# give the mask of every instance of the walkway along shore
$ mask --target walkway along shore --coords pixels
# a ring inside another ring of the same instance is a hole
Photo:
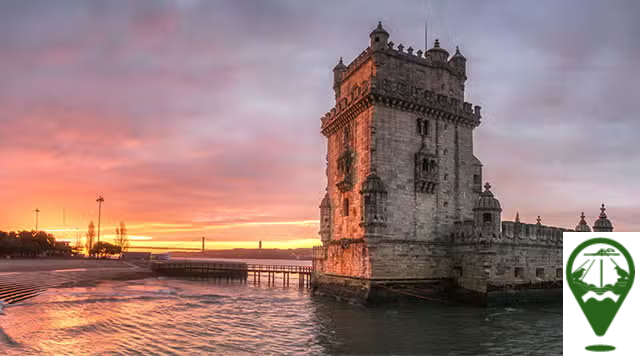
[[[24,260],[10,260],[0,261],[0,305],[13,304],[39,295],[50,288],[68,287],[97,282],[104,280],[129,279],[142,278],[153,275],[147,265],[131,263],[119,260],[64,259],[26,259]]]

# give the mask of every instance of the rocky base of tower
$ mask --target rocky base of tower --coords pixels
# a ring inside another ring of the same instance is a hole
[[[313,294],[332,298],[353,303],[368,305],[382,304],[392,302],[427,302],[448,303],[485,306],[562,303],[562,282],[547,282],[530,285],[508,286],[498,286],[488,285],[485,292],[476,291],[459,287],[450,279],[394,279],[378,280],[332,275],[317,274],[313,276],[312,285]]]
[[[460,303],[471,305],[484,306],[526,305],[537,304],[561,304],[563,299],[562,283],[551,282],[532,285],[524,285],[515,287],[493,286],[489,285],[486,292],[480,292],[458,287],[454,288],[449,291],[449,301]]]
[[[408,301],[421,301],[444,302],[448,300],[448,294],[452,286],[451,279],[392,279],[376,280],[333,275],[318,274],[313,276],[312,285],[314,295],[330,297],[343,301],[368,305],[382,304],[391,302]]]

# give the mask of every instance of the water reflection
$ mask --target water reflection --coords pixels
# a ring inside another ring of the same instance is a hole
[[[315,305],[314,312],[317,325],[318,340],[329,354],[410,354],[433,355],[512,355],[516,354],[539,355],[562,355],[562,306],[520,309],[506,308],[480,308],[419,303],[407,303],[391,307],[372,307],[366,308],[324,300]]]
[[[484,309],[424,304],[405,304],[387,308],[380,307],[370,308],[337,302],[323,298],[312,298],[307,292],[293,288],[271,287],[171,279],[151,279],[142,281],[110,282],[87,288],[71,288],[52,290],[39,297],[6,309],[7,315],[0,318],[0,354],[60,354],[69,355],[116,354],[128,355],[151,354],[174,355],[209,354],[370,354],[470,355],[524,354],[535,355],[561,354],[562,334],[561,307],[520,309]]]

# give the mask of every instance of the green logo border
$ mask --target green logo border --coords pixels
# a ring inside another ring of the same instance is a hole
[[[625,299],[630,291],[635,279],[635,265],[632,256],[623,245],[611,239],[602,237],[598,237],[583,242],[575,248],[569,258],[565,267],[566,277],[565,277],[570,289],[574,295],[584,313],[584,303],[581,298],[576,295],[570,282],[571,278],[573,264],[577,255],[587,247],[599,243],[608,244],[618,249],[625,257],[629,265],[629,278],[631,286],[629,287],[629,291],[625,294],[621,296],[614,314],[611,319],[611,323],[613,321]],[[585,313],[585,316],[591,325],[597,336],[603,336],[609,328],[610,324],[606,326],[603,330],[594,326],[590,318]]]

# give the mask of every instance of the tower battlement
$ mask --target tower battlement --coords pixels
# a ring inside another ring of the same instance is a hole
[[[353,84],[350,94],[345,96],[328,112],[321,118],[323,134],[327,134],[332,130],[328,129],[344,116],[352,117],[358,114],[358,109],[365,109],[373,100],[385,105],[426,114],[431,114],[448,121],[468,124],[474,127],[480,125],[481,113],[481,107],[468,102],[462,102],[458,99],[426,89],[414,86],[409,87],[400,82],[387,79],[381,81],[374,76],[358,84]]]
[[[501,232],[497,233],[486,233],[472,221],[468,221],[464,223],[454,223],[449,236],[451,244],[480,243],[506,243],[520,245],[529,245],[555,247],[561,248],[563,243],[563,233],[574,231],[574,230],[536,224],[530,224],[517,222],[505,221],[501,221]]]

